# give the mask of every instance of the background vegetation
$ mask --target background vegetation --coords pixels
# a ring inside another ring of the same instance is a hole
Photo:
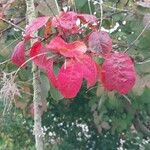
[[[117,51],[127,51],[134,60],[137,72],[137,82],[132,91],[127,96],[121,96],[115,92],[111,92],[105,93],[101,85],[99,84],[88,90],[85,88],[85,84],[83,84],[82,89],[76,98],[71,100],[63,99],[58,92],[52,86],[51,88],[45,75],[41,73],[43,104],[43,114],[42,119],[43,131],[46,148],[48,150],[79,150],[115,150],[120,149],[135,150],[139,149],[150,150],[150,90],[150,39],[150,3],[148,0],[143,2],[131,0],[103,0],[102,7],[103,15],[101,12],[99,1],[77,0],[70,0],[66,1],[58,0],[60,7],[69,6],[79,12],[86,13],[90,13],[90,11],[98,17],[103,19],[102,30],[107,30],[110,34],[113,40],[113,49]],[[0,104],[0,150],[24,150],[28,149],[33,150],[35,149],[33,131],[33,112],[32,103],[33,91],[31,83],[32,81],[31,65],[27,68],[22,70],[18,73],[17,84],[20,92],[20,96],[9,97],[4,89],[4,85],[10,83],[10,79],[12,74],[17,68],[9,61],[13,48],[20,39],[22,35],[22,31],[9,24],[4,21],[0,20]],[[9,20],[20,27],[24,28],[26,23],[26,6],[24,0],[11,0],[11,2],[6,0],[1,0],[0,5],[1,10],[5,9],[5,19]],[[44,1],[36,0],[35,2],[36,10],[39,15],[52,15],[52,10],[55,15],[55,8],[53,8],[52,1],[48,1],[51,5],[51,10]],[[57,71],[58,67],[56,64],[55,68]]]

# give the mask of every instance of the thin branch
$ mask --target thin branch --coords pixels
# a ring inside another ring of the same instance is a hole
[[[44,1],[53,15],[53,16],[57,17],[56,16],[56,15],[53,10],[49,4],[46,0],[44,0]],[[56,1],[55,0],[55,2],[56,2]],[[58,18],[56,18],[56,19],[57,19]]]
[[[101,15],[100,18],[100,28],[102,26],[103,16],[103,5],[102,7],[103,1],[101,0],[99,0],[100,10]]]
[[[131,43],[127,49],[125,49],[124,53],[126,53],[137,41],[142,35],[145,31],[150,23],[150,19],[149,21],[143,29],[136,39]]]
[[[12,45],[12,44],[21,39],[21,37],[16,38],[14,41],[13,41],[7,45],[7,46],[0,50],[2,51],[6,50],[6,49]]]
[[[60,12],[60,10],[57,0],[55,0],[55,2],[58,13]]]
[[[150,59],[142,62],[136,62],[136,64],[140,65],[148,63],[150,63]]]
[[[25,32],[25,30],[19,26],[10,21],[7,20],[1,17],[0,16],[0,20],[1,20],[9,24],[22,31],[23,32]]]
[[[121,95],[129,102],[127,103],[131,104],[131,100],[125,95]]]
[[[120,11],[124,11],[129,12],[129,10],[123,9],[121,9],[107,5],[108,4],[103,3],[103,7],[104,6],[108,8],[110,8],[114,10]],[[99,4],[101,3],[99,2],[98,2]]]
[[[75,12],[77,12],[77,8],[76,5],[75,0],[73,0],[73,3]]]
[[[0,20],[2,20],[7,23],[18,29],[24,33],[26,31],[24,29],[17,25],[13,23],[12,22],[0,17]],[[39,36],[34,36],[31,38],[37,38],[44,39]]]
[[[18,73],[24,65],[31,61],[32,60],[40,56],[48,54],[48,52],[43,52],[45,53],[41,53],[37,55],[35,55],[35,56],[30,58],[27,60],[15,71],[14,78],[15,79]],[[48,58],[53,58],[57,55],[53,55]]]
[[[90,0],[88,0],[88,5],[91,16],[92,14],[91,4]]]
[[[13,27],[14,27],[11,23],[10,26],[7,28],[1,31],[0,34],[2,34],[7,31],[11,29]],[[17,25],[21,23],[21,22],[25,20],[25,17],[23,18],[19,21],[15,24]]]
[[[11,59],[7,59],[9,60],[6,60],[2,62],[0,62],[0,65],[2,65],[11,61]]]

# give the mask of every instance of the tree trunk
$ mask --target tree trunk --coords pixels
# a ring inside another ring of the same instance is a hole
[[[41,119],[42,111],[42,103],[41,90],[40,73],[40,72],[37,66],[33,64],[32,68],[33,76],[33,88],[34,94],[33,98],[34,108],[34,130],[35,140],[35,144],[36,150],[44,150],[44,145],[42,129],[42,122],[41,124],[42,118]],[[26,7],[28,22],[30,22],[35,18],[36,18],[34,2],[34,0],[26,0]],[[31,44],[32,45],[34,41],[32,41]],[[34,34],[37,35],[37,33]]]

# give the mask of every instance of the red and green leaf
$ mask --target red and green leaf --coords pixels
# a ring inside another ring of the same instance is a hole
[[[25,38],[27,38],[33,35],[31,34],[36,31],[45,25],[46,25],[46,24],[50,17],[39,17],[35,19],[30,23],[30,24],[26,26],[25,33]]]
[[[107,56],[109,53],[110,55],[110,53],[112,49],[112,40],[107,32],[102,31],[98,32],[100,31],[97,31],[93,32],[89,35],[88,40],[88,46],[91,51],[95,53],[103,56]]]

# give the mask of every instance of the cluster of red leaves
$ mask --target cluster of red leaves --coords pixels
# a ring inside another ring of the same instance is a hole
[[[133,61],[128,55],[124,53],[112,52],[112,41],[108,33],[103,31],[98,31],[98,21],[96,17],[92,15],[84,14],[78,14],[74,12],[70,11],[71,12],[62,12],[57,16],[52,18],[48,17],[41,17],[37,18],[30,23],[26,28],[25,33],[23,40],[17,44],[14,50],[11,58],[13,63],[19,66],[23,65],[25,62],[25,43],[33,37],[33,33],[44,26],[44,35],[47,39],[51,33],[52,35],[52,28],[55,28],[57,30],[58,34],[53,37],[50,41],[43,44],[39,38],[33,45],[30,49],[29,56],[37,66],[45,71],[47,75],[49,80],[54,87],[58,89],[65,98],[72,98],[76,96],[80,89],[82,85],[83,80],[87,80],[87,88],[94,86],[96,82],[100,79],[100,81],[107,90],[116,90],[121,94],[125,94],[129,92],[135,83],[136,75]],[[55,53],[58,57],[62,56],[64,60],[64,63],[61,67],[57,75],[54,73],[53,66],[54,60],[46,55],[48,52]],[[82,34],[86,30],[90,30],[90,34],[85,38],[74,41],[70,41],[64,40],[64,37],[69,36],[73,34]],[[92,52],[95,55],[100,56],[104,58],[104,62],[102,66],[96,62],[92,56]],[[84,25],[86,24],[88,28],[83,30],[80,24]]]

